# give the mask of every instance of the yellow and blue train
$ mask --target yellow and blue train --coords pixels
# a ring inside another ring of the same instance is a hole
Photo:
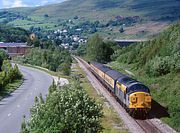
[[[151,108],[151,102],[152,98],[151,97],[149,88],[142,83],[128,76],[118,72],[102,64],[96,62],[92,62],[91,61],[90,66],[92,72],[105,86],[115,97],[123,106],[128,112],[130,115],[134,117],[139,116],[147,116],[147,115]]]

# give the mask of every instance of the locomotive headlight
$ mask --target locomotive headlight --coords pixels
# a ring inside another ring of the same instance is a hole
[[[145,99],[146,102],[151,102],[151,96],[146,96]]]
[[[136,97],[131,97],[131,102],[135,103],[137,101]]]

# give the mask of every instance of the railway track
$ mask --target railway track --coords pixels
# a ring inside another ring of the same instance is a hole
[[[136,123],[142,128],[145,133],[163,133],[163,131],[162,131],[158,128],[150,121],[148,119],[146,120],[136,120],[135,118]]]
[[[122,112],[118,112],[118,113],[123,120],[125,124],[129,124],[128,126],[126,125],[130,130],[130,132],[137,133],[166,133],[166,131],[163,130],[163,131],[150,121],[150,119],[143,120],[135,119],[129,116],[125,110],[116,100],[111,94],[110,92],[105,89],[103,85],[99,82],[99,84],[101,84],[101,88],[107,93],[108,93],[108,95],[114,100],[107,99],[107,98],[105,95],[106,98],[109,102],[115,109],[116,111],[120,111]],[[78,57],[74,57],[74,59],[78,61],[79,65],[84,65],[82,66],[81,66],[87,74],[87,76],[90,72],[91,74],[91,79],[92,77],[97,79],[90,71],[90,69],[89,64],[82,59]],[[98,92],[101,91],[103,91],[99,88],[100,89],[96,88],[95,88]],[[135,126],[136,127],[131,127],[131,126]],[[117,104],[114,104],[115,103]],[[168,130],[167,132],[168,133]]]

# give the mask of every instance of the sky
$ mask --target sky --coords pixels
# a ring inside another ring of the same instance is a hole
[[[41,6],[49,4],[59,3],[67,0],[0,0],[0,9],[7,8],[22,7],[32,7]]]

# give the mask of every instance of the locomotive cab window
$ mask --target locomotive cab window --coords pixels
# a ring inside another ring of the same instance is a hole
[[[131,86],[127,89],[127,93],[137,92],[138,91],[143,92],[150,93],[150,92],[149,88],[144,85],[140,84],[135,84]]]

